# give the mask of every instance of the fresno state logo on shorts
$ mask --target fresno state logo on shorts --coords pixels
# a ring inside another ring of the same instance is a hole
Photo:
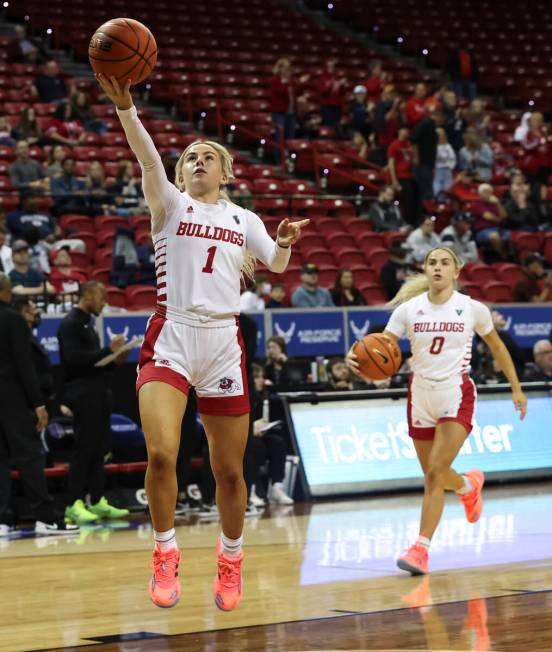
[[[218,392],[225,394],[229,394],[237,392],[241,390],[240,384],[235,380],[231,378],[227,377],[223,377],[219,382]]]

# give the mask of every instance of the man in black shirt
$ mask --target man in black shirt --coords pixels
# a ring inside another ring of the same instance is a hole
[[[105,478],[104,457],[108,450],[110,434],[111,397],[105,372],[112,366],[96,367],[96,363],[112,353],[116,353],[124,344],[124,335],[119,335],[112,339],[110,345],[102,348],[92,320],[92,315],[99,316],[106,302],[106,290],[100,282],[90,281],[82,285],[79,304],[62,320],[57,336],[59,343],[61,363],[64,371],[66,403],[73,412],[75,441],[69,476],[69,504],[64,515],[68,521],[82,524],[94,522],[101,518],[120,518],[128,515],[128,510],[110,506],[103,494]],[[90,492],[91,505],[86,507],[83,500],[87,492]],[[125,360],[124,355],[116,359],[117,364]]]
[[[441,109],[436,109],[433,113],[421,120],[413,129],[410,136],[411,142],[416,145],[417,153],[417,159],[416,176],[420,190],[420,195],[422,200],[432,199],[433,195],[433,181],[437,155],[438,137],[436,129],[444,124],[444,115]]]
[[[382,267],[380,271],[380,282],[387,294],[389,301],[395,296],[406,279],[409,272],[414,270],[413,266],[406,261],[407,254],[411,251],[401,240],[395,240],[391,243],[390,250],[390,258]]]
[[[44,429],[48,421],[48,416],[33,363],[31,345],[31,333],[23,317],[11,308],[12,290],[9,278],[0,272],[0,537],[10,533],[7,518],[11,492],[10,461],[18,468],[36,518],[35,531],[40,534],[65,534],[78,532],[78,528],[66,525],[55,513],[52,499],[48,493],[44,469],[44,453],[38,432]]]

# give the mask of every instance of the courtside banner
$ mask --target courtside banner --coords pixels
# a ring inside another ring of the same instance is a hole
[[[313,312],[298,310],[279,310],[271,312],[271,318],[272,334],[283,337],[286,343],[288,354],[292,356],[343,355],[345,350],[344,312],[340,310],[329,310]]]
[[[312,496],[325,496],[393,488],[409,488],[422,485],[422,475],[408,431],[405,399],[360,399],[356,400],[328,401],[316,404],[291,402],[289,406],[296,444],[300,455],[307,487]],[[552,420],[552,396],[530,394],[528,412],[525,420],[520,422],[508,395],[479,395],[474,428],[455,463],[455,469],[462,473],[476,466],[488,474],[507,478],[533,471],[552,468],[552,438],[549,433]]]
[[[134,336],[143,337],[145,333],[147,324],[150,314],[137,314],[129,313],[118,316],[104,316],[102,322],[103,342],[104,346],[108,346],[113,338],[118,335],[123,334],[126,341],[131,340]],[[129,351],[128,361],[133,362],[137,362],[139,356],[140,348],[134,348]]]
[[[51,363],[55,365],[60,364],[59,349],[59,343],[57,338],[57,334],[62,318],[57,316],[53,317],[47,316],[49,317],[43,317],[39,326],[36,330],[36,336],[40,343],[47,352]]]

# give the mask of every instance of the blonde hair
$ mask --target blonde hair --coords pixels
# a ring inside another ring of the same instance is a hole
[[[283,57],[278,59],[275,63],[273,67],[273,74],[278,76],[281,72],[282,67],[291,66],[291,60],[287,57]]]
[[[233,158],[229,151],[222,145],[214,141],[208,140],[196,140],[189,144],[185,149],[177,161],[175,168],[175,185],[181,192],[185,190],[184,182],[180,180],[184,164],[185,158],[190,149],[198,145],[204,145],[208,146],[215,151],[218,156],[221,163],[222,173],[226,178],[226,182],[219,187],[219,197],[231,204],[233,204],[228,194],[224,189],[225,184],[233,181],[235,178],[233,172]],[[246,249],[243,266],[241,270],[243,277],[252,279],[255,271],[256,259],[250,250]]]
[[[430,287],[428,276],[424,273],[420,273],[406,280],[394,298],[388,302],[387,307],[392,309],[404,303],[414,297],[428,291]],[[456,269],[460,270],[464,265],[454,249],[444,246],[438,246],[429,250],[424,259],[424,270],[430,256],[437,250],[441,250],[450,254],[455,264]],[[455,288],[458,286],[455,280]]]

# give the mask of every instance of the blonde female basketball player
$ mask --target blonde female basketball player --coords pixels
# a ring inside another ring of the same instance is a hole
[[[297,222],[282,221],[278,228],[276,243],[271,239],[258,216],[231,203],[220,190],[232,177],[232,159],[226,149],[217,143],[198,141],[187,147],[177,163],[175,186],[168,181],[162,162],[151,138],[140,122],[129,91],[130,82],[122,89],[115,79],[98,76],[102,89],[115,104],[128,141],[141,166],[144,193],[151,212],[157,276],[157,310],[149,320],[139,360],[137,386],[141,419],[148,451],[148,463],[145,485],[154,528],[153,576],[149,588],[150,597],[156,606],[169,607],[176,605],[181,591],[177,572],[181,556],[175,539],[174,513],[177,497],[176,465],[181,425],[190,386],[194,386],[198,399],[198,407],[209,443],[211,464],[216,481],[216,500],[220,515],[222,533],[217,545],[218,571],[213,587],[216,606],[225,611],[234,610],[241,598],[242,536],[246,503],[246,489],[243,477],[243,459],[249,424],[249,403],[244,351],[237,319],[239,312],[240,278],[244,267],[251,268],[251,254],[257,257],[274,272],[284,272],[290,258],[290,248],[298,239],[308,220]]]
[[[472,427],[477,389],[469,376],[473,333],[481,336],[510,383],[515,407],[522,420],[526,414],[527,400],[521,389],[511,357],[493,326],[490,310],[483,304],[455,290],[462,263],[453,250],[443,246],[429,251],[424,260],[424,273],[406,281],[390,305],[396,307],[384,331],[385,335],[395,341],[407,334],[411,344],[413,373],[409,385],[407,411],[409,429],[425,478],[425,486],[419,538],[397,562],[398,567],[415,575],[428,573],[428,553],[431,539],[439,523],[443,511],[445,490],[455,491],[463,502],[468,521],[473,523],[479,519],[482,509],[481,491],[484,483],[483,473],[477,469],[460,476],[451,467]],[[352,349],[347,356],[348,366],[358,374],[358,365]]]

